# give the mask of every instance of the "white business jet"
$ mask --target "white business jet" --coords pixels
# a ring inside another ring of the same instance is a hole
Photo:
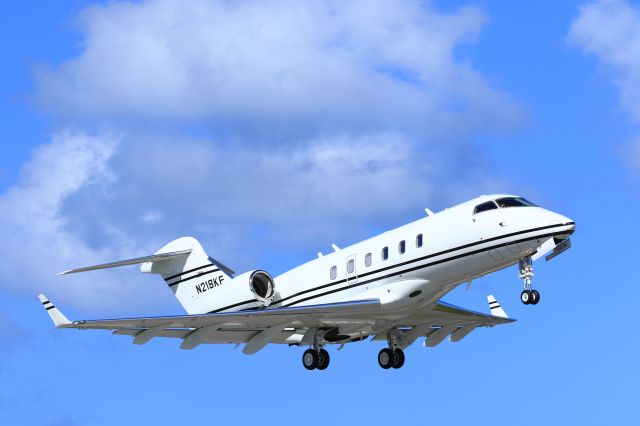
[[[532,288],[533,261],[545,255],[548,261],[570,247],[569,236],[574,232],[575,223],[566,217],[539,207],[521,197],[505,195],[479,197],[435,214],[426,208],[427,216],[411,223],[342,249],[333,244],[333,252],[323,255],[274,278],[265,270],[254,270],[238,275],[219,261],[207,255],[198,241],[187,236],[168,243],[154,255],[66,271],[61,275],[141,263],[141,272],[161,275],[188,315],[98,320],[69,321],[44,295],[38,296],[57,328],[113,330],[113,334],[133,336],[133,344],[144,344],[156,336],[182,339],[180,349],[192,349],[201,344],[226,343],[244,344],[243,353],[254,354],[270,343],[310,347],[302,354],[304,368],[325,370],[329,363],[329,354],[324,347],[330,344],[342,345],[367,339],[386,342],[386,346],[378,353],[378,363],[383,369],[400,368],[404,363],[404,349],[425,336],[424,346],[435,347],[447,337],[453,342],[459,341],[476,328],[512,322],[493,296],[488,296],[489,315],[446,304],[439,299],[457,286],[492,272],[517,264],[524,287],[521,296],[522,303],[536,305],[540,299],[540,293]]]

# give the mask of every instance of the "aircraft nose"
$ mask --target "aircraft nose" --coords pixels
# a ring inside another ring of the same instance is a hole
[[[567,227],[564,229],[570,233],[574,233],[576,226],[575,221],[563,215],[556,213],[554,213],[554,222],[558,224],[564,225]]]

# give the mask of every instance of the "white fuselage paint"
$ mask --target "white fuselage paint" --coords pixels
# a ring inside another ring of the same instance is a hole
[[[404,308],[416,309],[436,301],[459,284],[515,264],[520,259],[534,253],[545,241],[555,236],[565,236],[574,230],[575,224],[568,218],[540,207],[513,207],[496,209],[474,214],[474,207],[481,203],[508,195],[482,196],[310,261],[275,277],[276,296],[270,307],[305,306],[377,298],[393,291],[400,291],[402,297],[420,291]],[[258,306],[254,300],[238,306],[239,298],[223,297],[208,309],[215,311],[236,311]],[[354,273],[348,273],[347,265],[350,260],[354,261]],[[382,260],[382,249],[388,246],[388,259]],[[236,282],[237,278],[230,284],[246,288],[247,282]],[[331,279],[330,271],[334,265],[337,269],[336,279]],[[416,247],[416,237],[422,234],[422,247]],[[371,266],[365,266],[365,257],[371,253]],[[400,253],[399,244],[405,240],[405,253]],[[225,292],[229,297],[234,292]]]

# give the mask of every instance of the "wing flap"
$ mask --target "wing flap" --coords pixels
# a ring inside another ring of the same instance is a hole
[[[443,301],[438,301],[431,312],[433,313],[434,317],[455,321],[457,320],[474,322],[478,322],[489,325],[492,324],[501,324],[513,322],[517,320],[503,316],[501,316],[486,314],[460,307],[448,303]]]
[[[306,327],[330,319],[352,319],[363,318],[363,313],[370,313],[375,312],[381,307],[378,299],[367,300],[298,307],[280,308],[208,314],[150,317],[75,321],[60,325],[61,328],[93,329],[144,329],[161,326],[166,329],[197,329],[207,326],[216,325],[227,328],[249,328],[253,327],[264,328],[284,323],[290,323],[294,326],[301,326]]]
[[[187,336],[192,330],[188,329],[164,329],[156,332],[153,336],[158,337],[179,338],[181,339]],[[118,329],[114,330],[112,334],[116,335],[120,335],[137,336],[141,333],[147,330],[143,328],[129,328],[125,329]]]

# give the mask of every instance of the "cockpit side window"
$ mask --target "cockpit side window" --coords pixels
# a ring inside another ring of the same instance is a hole
[[[539,207],[536,204],[524,198],[520,197],[517,199],[524,203],[528,206],[533,207]]]
[[[498,209],[497,208],[496,204],[492,201],[488,201],[488,202],[483,203],[476,206],[474,210],[474,214],[480,213],[486,211],[494,209]]]
[[[519,197],[506,197],[504,198],[500,198],[496,200],[497,205],[502,208],[515,207],[534,207],[536,205],[523,198]]]

